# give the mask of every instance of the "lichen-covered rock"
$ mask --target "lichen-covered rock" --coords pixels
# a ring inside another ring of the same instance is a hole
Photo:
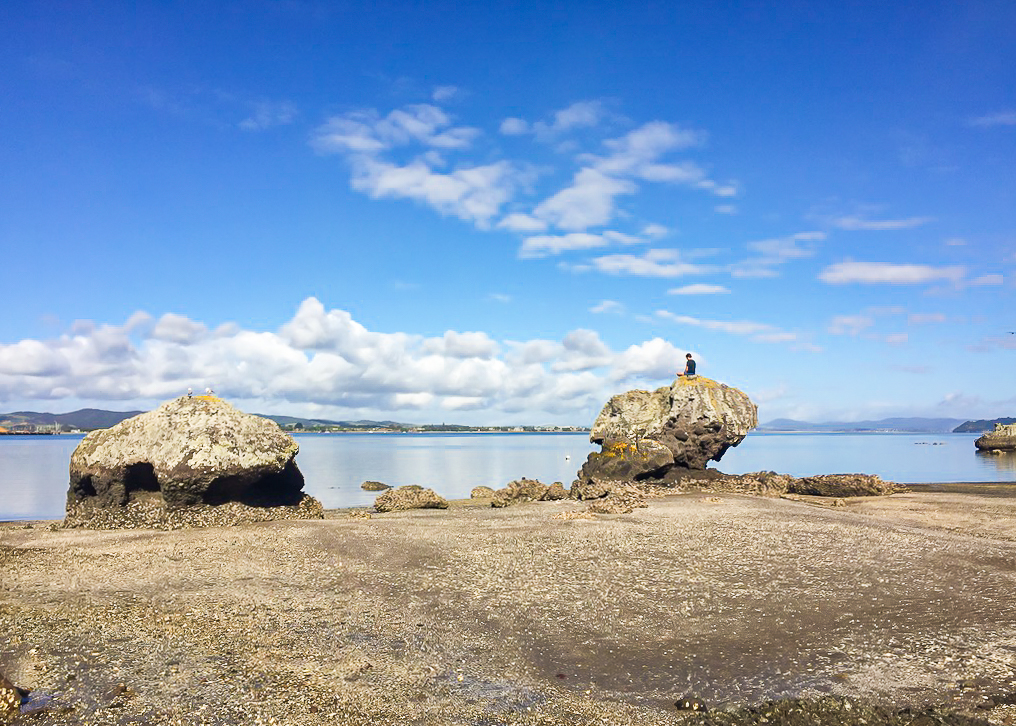
[[[510,482],[505,488],[495,491],[491,504],[492,507],[499,508],[510,506],[526,502],[541,501],[547,493],[549,487],[536,480],[524,478]]]
[[[391,486],[381,482],[368,480],[361,483],[361,489],[367,491],[384,491],[390,489]]]
[[[601,452],[590,452],[577,477],[582,480],[633,481],[661,476],[675,464],[674,454],[665,444],[649,439],[632,442],[615,440],[601,444]]]
[[[0,672],[0,718],[5,718],[18,712],[23,700],[30,693],[26,690],[18,687],[11,682]]]
[[[214,395],[173,399],[155,410],[123,421],[112,428],[88,433],[71,456],[66,524],[73,526],[88,526],[88,521],[136,502],[170,510],[235,503],[249,507],[297,507],[308,496],[302,491],[304,480],[294,460],[299,448],[295,440],[269,419],[243,413]]]
[[[448,501],[438,495],[431,489],[415,485],[407,485],[386,491],[375,500],[374,509],[380,513],[403,511],[418,509],[448,509]]]
[[[568,498],[568,492],[564,487],[563,483],[559,481],[555,481],[548,487],[546,492],[543,497],[543,501],[560,501]]]
[[[586,499],[601,498],[613,489],[611,482],[645,483],[676,487],[684,472],[706,471],[707,461],[720,459],[729,448],[738,444],[757,423],[757,409],[745,393],[699,375],[694,378],[680,377],[671,385],[653,391],[635,390],[614,396],[604,407],[592,427],[590,441],[601,445],[601,451],[589,453],[571,489],[571,498]]]
[[[995,429],[991,432],[985,434],[975,440],[975,446],[978,450],[989,451],[1016,451],[1016,424],[995,424]]]
[[[589,440],[596,444],[624,443],[642,446],[649,442],[661,443],[672,453],[674,465],[692,469],[704,469],[709,460],[718,461],[729,448],[738,444],[757,423],[757,408],[746,395],[739,390],[698,375],[694,378],[680,377],[670,387],[662,387],[653,392],[636,390],[614,396],[604,407],[593,426]]]
[[[494,497],[495,491],[493,488],[486,486],[477,486],[472,489],[470,496],[473,499],[482,499]]]

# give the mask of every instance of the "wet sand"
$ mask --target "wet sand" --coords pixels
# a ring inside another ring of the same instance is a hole
[[[561,518],[580,507],[574,502],[531,504],[500,510],[471,506],[359,518],[332,511],[327,519],[173,531],[88,531],[8,524],[0,530],[0,670],[48,706],[21,721],[36,724],[127,723],[156,724],[670,724],[687,719],[672,703],[689,694],[718,710],[780,698],[840,695],[897,708],[943,704],[994,723],[1013,723],[1016,669],[1016,485],[958,485],[938,490],[931,486],[890,497],[846,500],[845,507],[806,497],[795,501],[699,492],[655,499],[631,515]]]

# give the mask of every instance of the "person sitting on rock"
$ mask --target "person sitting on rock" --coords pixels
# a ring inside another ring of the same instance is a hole
[[[686,366],[684,372],[677,373],[678,377],[684,376],[690,380],[696,379],[696,363],[693,358],[691,352],[686,355]]]

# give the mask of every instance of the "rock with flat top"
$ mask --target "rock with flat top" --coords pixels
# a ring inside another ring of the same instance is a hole
[[[757,423],[757,409],[748,396],[737,389],[701,376],[677,378],[673,384],[653,391],[634,390],[614,396],[603,408],[591,429],[590,442],[601,445],[601,450],[589,454],[571,489],[572,498],[591,499],[606,496],[616,482],[628,483],[641,482],[674,486],[686,472],[704,471],[709,460],[718,461],[729,448],[738,444]]]
[[[295,517],[317,516],[320,506],[303,492],[304,479],[294,460],[300,448],[294,439],[269,419],[241,412],[225,401],[211,395],[172,399],[153,411],[130,418],[110,428],[89,433],[72,453],[65,525],[88,526],[90,521],[115,522],[109,513],[161,510],[172,512],[231,504],[253,508],[273,508],[278,515],[290,510]]]
[[[407,485],[386,491],[376,499],[374,507],[377,512],[381,513],[419,509],[447,509],[449,506],[448,501],[438,495],[431,489],[415,485]]]
[[[692,469],[704,469],[708,461],[718,461],[729,448],[740,443],[751,429],[757,426],[757,408],[747,395],[737,389],[701,376],[691,378],[679,376],[671,386],[662,387],[652,392],[636,390],[614,396],[602,410],[591,429],[590,442],[603,445],[621,443],[635,445],[640,455],[658,448],[653,444],[662,444],[672,454],[674,466]]]

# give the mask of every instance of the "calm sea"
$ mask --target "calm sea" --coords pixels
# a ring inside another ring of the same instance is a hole
[[[306,479],[305,489],[329,508],[372,505],[376,494],[359,489],[362,482],[369,479],[393,485],[421,484],[448,498],[466,498],[474,486],[503,487],[508,481],[525,476],[549,483],[558,480],[568,486],[588,453],[595,449],[584,434],[429,434],[425,435],[349,434],[323,435],[297,435],[301,450],[296,460]],[[897,482],[983,482],[1016,481],[1016,455],[979,455],[972,446],[975,435],[849,434],[750,434],[740,446],[729,451],[717,467],[732,475],[767,469],[799,476],[822,473],[871,473]],[[57,519],[63,517],[70,455],[81,439],[73,436],[0,436],[0,519]]]

